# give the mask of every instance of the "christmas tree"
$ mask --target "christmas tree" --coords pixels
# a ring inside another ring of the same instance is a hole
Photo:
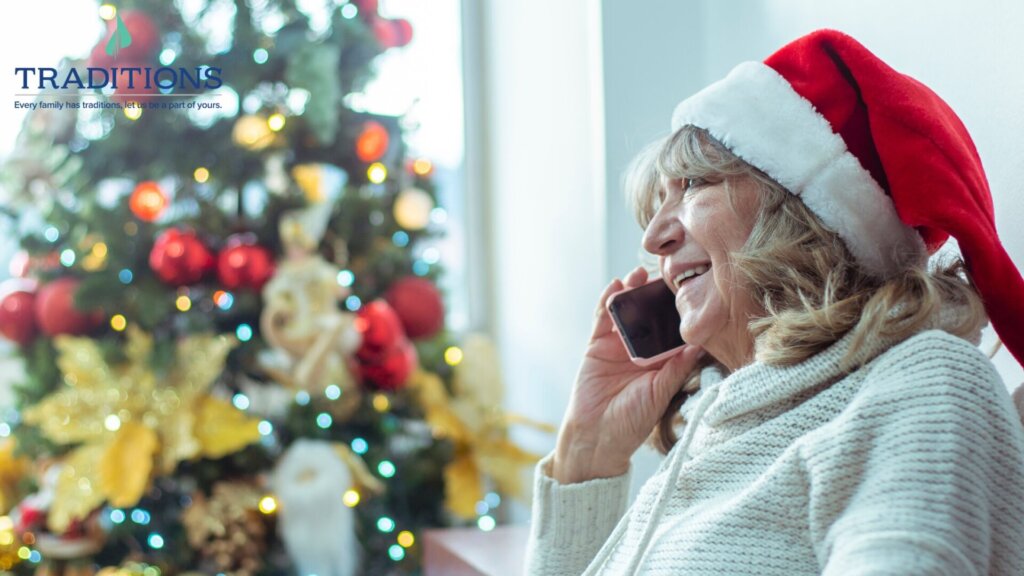
[[[400,119],[354,111],[345,102],[373,76],[375,57],[411,41],[409,22],[381,17],[373,0],[331,2],[314,14],[290,0],[177,2],[128,0],[97,7],[108,30],[86,58],[66,58],[53,73],[29,69],[19,79],[45,103],[30,113],[3,173],[10,202],[4,212],[20,232],[15,280],[0,293],[0,333],[17,343],[26,368],[14,411],[0,415],[0,569],[19,574],[406,574],[420,571],[422,529],[475,523],[488,530],[500,516],[501,495],[519,494],[518,471],[536,459],[508,441],[495,350],[482,335],[454,335],[445,325],[440,262],[413,257],[417,243],[444,233],[430,160],[408,157]]]

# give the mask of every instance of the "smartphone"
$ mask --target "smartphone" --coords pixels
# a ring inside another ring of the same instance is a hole
[[[675,295],[660,277],[640,287],[619,291],[609,297],[607,307],[632,362],[640,366],[646,366],[654,364],[677,353],[684,343],[679,333],[680,317],[675,305]]]

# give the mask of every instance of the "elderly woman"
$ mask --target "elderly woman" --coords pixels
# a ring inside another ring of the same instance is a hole
[[[1024,282],[995,236],[990,195],[979,158],[964,126],[944,102],[920,83],[891,69],[851,37],[824,29],[790,43],[763,62],[748,62],[676,107],[670,136],[640,154],[625,182],[644,232],[643,247],[658,258],[661,278],[674,291],[684,348],[652,368],[632,364],[604,307],[610,294],[649,282],[642,266],[606,288],[554,452],[539,462],[526,574],[865,575],[869,574],[1024,575],[1024,430],[1002,379],[977,345],[988,318],[1017,361],[1024,361]],[[668,456],[626,510],[631,456],[647,438]],[[933,266],[927,260],[952,234],[965,258]]]

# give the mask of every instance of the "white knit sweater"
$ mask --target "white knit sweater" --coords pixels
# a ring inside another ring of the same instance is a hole
[[[1024,575],[1024,431],[1004,383],[987,357],[968,341],[931,328],[900,343],[876,340],[861,348],[858,357],[867,363],[852,373],[841,373],[838,362],[851,344],[851,334],[801,364],[787,368],[754,363],[714,382],[710,368],[702,374],[702,390],[683,407],[689,418],[681,438],[626,512],[629,475],[562,486],[550,477],[550,454],[537,465],[532,526],[525,571],[529,576],[593,574],[781,575]]]

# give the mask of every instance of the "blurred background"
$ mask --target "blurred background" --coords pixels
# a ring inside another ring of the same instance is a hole
[[[423,533],[442,527],[488,532],[528,522],[532,461],[552,449],[602,288],[640,263],[640,230],[626,209],[619,178],[627,163],[648,141],[666,134],[674,105],[746,60],[761,60],[788,41],[817,28],[833,27],[851,34],[894,67],[928,84],[955,109],[973,136],[993,187],[997,228],[1017,268],[1024,268],[1024,197],[1018,193],[1024,170],[1019,63],[1024,5],[996,0],[981,8],[950,0],[827,4],[803,0],[588,0],[499,2],[484,0],[141,0],[114,2],[41,0],[4,6],[0,68],[109,66],[116,58],[144,66],[220,66],[225,85],[191,98],[163,92],[27,90],[8,72],[0,85],[0,273],[5,301],[0,348],[0,568],[19,574],[172,571],[286,574],[417,573],[423,570]],[[130,108],[25,112],[13,103],[42,102],[219,102],[216,112]],[[1024,371],[1002,349],[992,358],[1009,388],[1024,383]],[[634,492],[654,470],[659,457],[645,448],[635,456]],[[134,42],[108,51],[121,23]],[[986,329],[981,349],[991,350],[995,334]]]

